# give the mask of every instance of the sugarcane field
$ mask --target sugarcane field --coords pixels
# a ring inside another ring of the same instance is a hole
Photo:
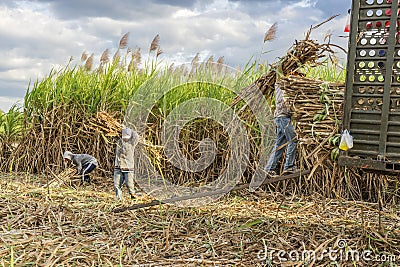
[[[129,32],[122,35],[117,50],[106,49],[95,63],[93,54],[83,52],[77,65],[71,60],[59,70],[53,69],[44,78],[30,83],[21,108],[15,106],[0,115],[0,266],[323,266],[400,266],[400,65],[389,72],[378,66],[400,63],[400,52],[396,26],[387,31],[396,45],[377,43],[378,47],[368,48],[370,25],[364,30],[364,0],[355,0],[352,21],[360,27],[349,34],[349,48],[334,44],[328,36],[321,43],[313,36],[315,29],[334,22],[335,16],[313,26],[275,62],[266,63],[251,61],[241,69],[226,66],[223,56],[210,56],[202,62],[198,54],[187,64],[163,65],[160,35],[156,35],[147,49],[128,45]],[[279,32],[276,22],[265,32],[264,43],[272,42]],[[375,61],[368,49],[381,53],[379,49],[385,49],[387,61]],[[399,4],[385,0],[383,5],[391,6],[395,24]],[[335,56],[338,51],[347,53],[347,63],[340,62]]]

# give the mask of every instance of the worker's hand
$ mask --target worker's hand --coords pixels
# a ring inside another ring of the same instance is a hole
[[[68,167],[70,162],[69,160],[65,159],[63,160],[64,166]]]

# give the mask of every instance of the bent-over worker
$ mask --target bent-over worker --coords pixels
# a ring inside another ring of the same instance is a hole
[[[73,154],[73,153],[69,151],[65,151],[63,157],[65,162],[71,162],[76,166],[78,173],[78,174],[82,175],[82,181],[84,181],[90,183],[90,178],[89,173],[90,173],[98,166],[98,162],[96,158],[88,154]]]

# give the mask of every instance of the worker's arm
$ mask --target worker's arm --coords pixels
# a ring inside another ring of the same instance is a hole
[[[136,146],[139,142],[139,136],[137,132],[135,131],[133,131],[132,136],[132,141],[133,147],[137,147]]]
[[[72,157],[72,161],[74,165],[75,165],[77,170],[79,174],[81,174],[82,168],[82,159],[80,154],[76,154]]]
[[[77,170],[80,175],[82,170],[82,165],[81,161],[78,161],[77,164]]]

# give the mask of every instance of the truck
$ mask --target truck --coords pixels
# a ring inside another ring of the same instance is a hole
[[[400,175],[400,33],[399,0],[352,0],[352,7],[347,60],[346,87],[344,96],[343,117],[343,129],[348,129],[353,137],[353,147],[346,151],[341,152],[338,160],[340,165],[359,168],[369,171],[385,174]]]

